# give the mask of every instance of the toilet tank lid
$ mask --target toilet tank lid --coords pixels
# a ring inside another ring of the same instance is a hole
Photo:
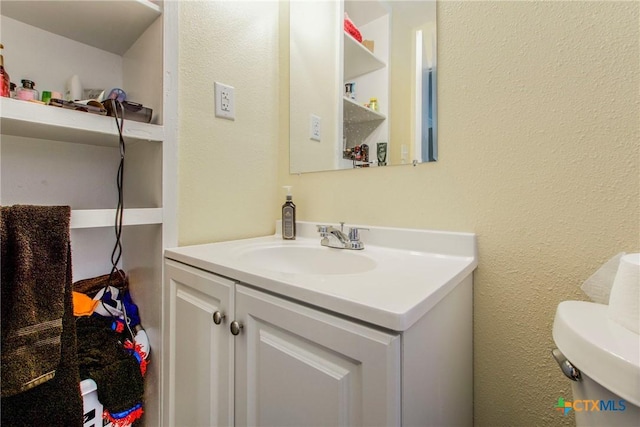
[[[575,301],[565,301],[558,304],[553,326],[553,338],[557,346],[573,365],[597,382],[615,394],[635,405],[640,407],[640,336],[609,319],[607,315],[608,306],[591,302]]]

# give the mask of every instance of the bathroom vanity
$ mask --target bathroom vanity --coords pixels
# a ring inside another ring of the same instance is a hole
[[[163,425],[213,425],[344,426],[373,425],[387,426],[472,425],[472,273],[477,264],[475,236],[471,234],[373,227],[363,233],[364,250],[337,249],[321,246],[315,223],[298,222],[298,239],[284,242],[278,232],[272,236],[165,250],[163,393]]]

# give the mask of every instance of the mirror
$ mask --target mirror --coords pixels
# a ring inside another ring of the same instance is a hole
[[[388,0],[311,0],[289,2],[290,70],[290,173],[298,173],[419,163],[437,160],[436,31],[436,0],[418,1]]]

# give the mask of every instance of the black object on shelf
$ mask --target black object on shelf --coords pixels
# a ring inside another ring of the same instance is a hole
[[[91,102],[87,104],[83,104],[71,101],[66,101],[61,99],[53,98],[49,100],[49,105],[69,109],[103,115],[107,115],[107,110],[105,110],[99,102],[95,101]]]
[[[126,101],[121,102],[122,107],[118,106],[114,100],[106,100],[102,103],[106,109],[108,116],[116,116],[116,112],[119,117],[124,110],[124,119],[134,121],[146,123],[151,123],[152,115],[153,110],[151,108],[145,107],[142,104]]]

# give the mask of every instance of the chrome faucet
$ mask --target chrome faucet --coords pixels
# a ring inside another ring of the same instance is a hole
[[[348,235],[344,233],[344,222],[341,222],[340,229],[327,225],[317,225],[317,229],[322,239],[321,241],[321,245],[333,248],[357,250],[361,250],[364,249],[364,244],[360,241],[359,230],[369,230],[366,228],[350,227]]]

